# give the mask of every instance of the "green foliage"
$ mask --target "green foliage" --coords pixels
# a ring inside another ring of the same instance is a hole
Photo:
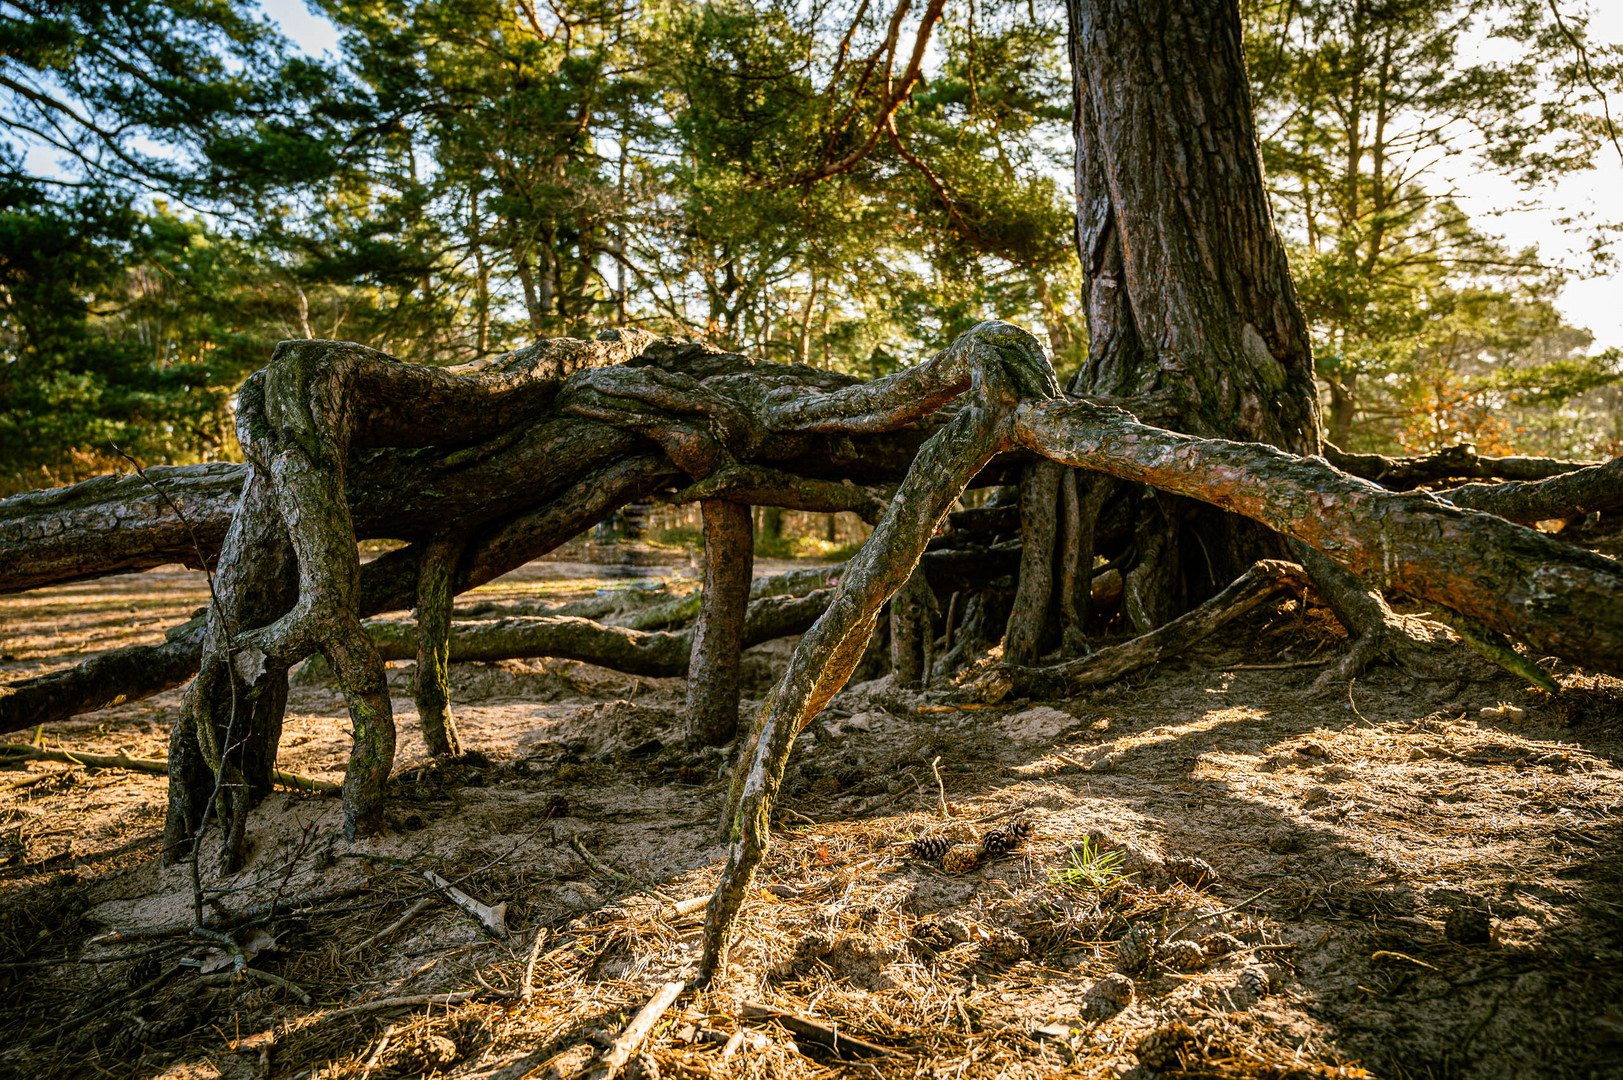
[[[1080,848],[1070,848],[1070,867],[1051,872],[1051,880],[1055,883],[1068,885],[1086,890],[1103,890],[1118,882],[1133,877],[1133,873],[1123,873],[1121,868],[1125,857],[1123,850],[1100,851],[1090,838],[1085,838]]]
[[[627,322],[764,356],[878,376],[910,363],[990,315],[1043,327],[1063,376],[1087,351],[1069,193],[1071,91],[1062,7],[976,1],[946,6],[939,26],[855,0],[811,7],[780,0],[655,0],[634,10],[597,0],[538,6],[526,0],[313,0],[341,33],[337,59],[302,59],[250,0],[8,0],[0,6],[0,378],[0,490],[70,480],[111,467],[114,440],[153,462],[230,455],[231,390],[284,336],[354,339],[420,363],[458,363],[534,340]],[[1582,165],[1617,140],[1595,89],[1617,84],[1619,50],[1590,41],[1584,21],[1530,0],[1248,2],[1244,8],[1265,156],[1318,353],[1332,439],[1366,448],[1421,447],[1452,439],[1597,453],[1623,440],[1614,360],[1586,359],[1589,339],[1559,321],[1552,303],[1562,278],[1530,252],[1509,252],[1429,179],[1437,156],[1463,150],[1529,184]],[[1465,45],[1479,23],[1517,54],[1492,63],[1467,57]],[[914,52],[926,60],[916,84],[906,74]]]
[[[1589,335],[1562,324],[1551,303],[1565,275],[1532,251],[1509,251],[1444,193],[1435,168],[1440,158],[1465,153],[1527,185],[1591,164],[1616,133],[1591,112],[1600,99],[1577,75],[1581,57],[1598,80],[1618,81],[1617,50],[1588,42],[1581,19],[1557,27],[1556,7],[1513,0],[1423,0],[1381,4],[1314,0],[1286,5],[1252,1],[1244,6],[1250,61],[1268,175],[1282,221],[1293,240],[1292,263],[1325,394],[1326,435],[1343,447],[1398,452],[1438,448],[1464,439],[1500,453],[1514,448],[1595,452],[1607,442],[1604,426],[1589,425],[1558,447],[1540,434],[1549,428],[1503,406],[1594,411],[1603,382],[1563,378],[1536,399],[1523,392],[1512,401],[1494,387],[1525,386],[1584,361]],[[1516,42],[1516,55],[1475,48],[1482,37]]]

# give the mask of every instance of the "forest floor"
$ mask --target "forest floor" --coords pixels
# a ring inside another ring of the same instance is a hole
[[[1289,603],[1262,611],[1200,651],[1071,700],[959,708],[948,691],[899,691],[886,679],[848,687],[800,739],[771,851],[745,908],[727,972],[710,991],[677,1000],[630,1071],[646,1077],[1358,1077],[1623,1077],[1623,682],[1563,673],[1559,696],[1531,690],[1464,654],[1456,681],[1423,683],[1379,668],[1328,699],[1308,692],[1319,663],[1345,645],[1326,613]],[[703,914],[679,903],[709,894],[723,857],[715,825],[726,792],[723,757],[681,746],[682,680],[634,678],[570,661],[455,665],[452,694],[467,756],[441,763],[426,756],[409,691],[410,665],[390,665],[401,736],[385,831],[345,842],[336,799],[277,792],[253,815],[248,868],[222,881],[205,842],[202,881],[215,914],[282,898],[284,912],[236,933],[250,967],[286,982],[237,977],[218,944],[128,932],[192,919],[190,870],[158,866],[166,782],[159,776],[42,762],[0,768],[0,1075],[66,1077],[500,1078],[585,1076],[660,984],[692,974]],[[160,635],[207,599],[201,575],[168,569],[0,598],[0,674],[19,678]],[[533,565],[458,602],[557,604],[614,589],[650,589],[692,570],[657,555],[630,571],[567,557]],[[343,700],[329,682],[295,679],[282,742],[281,769],[339,780],[349,745]],[[162,757],[179,691],[44,729],[47,746]],[[908,851],[911,838],[937,834],[963,843],[1023,816],[1035,829],[1016,850],[956,876]],[[485,904],[506,903],[506,941],[427,888],[423,871],[436,871]],[[783,1011],[892,1050],[877,1057],[750,1013],[746,1002]],[[763,696],[790,643],[752,649],[745,667],[749,696]],[[944,818],[932,763],[937,757],[950,817]],[[533,997],[517,1000],[533,954]],[[1482,713],[1507,702],[1525,715]]]

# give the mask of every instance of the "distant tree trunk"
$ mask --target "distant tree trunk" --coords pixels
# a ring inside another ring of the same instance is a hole
[[[1199,436],[1261,442],[1306,455],[1319,451],[1320,427],[1309,340],[1265,191],[1241,42],[1240,14],[1231,0],[1068,0],[1075,99],[1077,243],[1085,275],[1090,353],[1068,390],[1095,400],[1128,399],[1144,421]],[[1161,499],[1143,501],[1135,562],[1128,575],[1135,621],[1146,631],[1217,591],[1262,556],[1284,553],[1258,526],[1208,508]]]

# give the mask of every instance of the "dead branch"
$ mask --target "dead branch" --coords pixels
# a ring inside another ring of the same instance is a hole
[[[0,744],[0,754],[9,756],[0,759],[0,765],[29,760],[60,762],[94,768],[122,769],[156,775],[166,775],[169,762],[164,758],[134,758],[122,753],[111,755],[62,750],[52,750],[25,744]],[[337,794],[341,788],[333,782],[274,769],[272,777],[276,784],[291,790],[330,795]]]
[[[681,994],[685,987],[685,983],[678,981],[664,983],[630,1022],[605,1055],[603,1065],[606,1070],[606,1080],[612,1080],[630,1059],[636,1055],[664,1014]]]

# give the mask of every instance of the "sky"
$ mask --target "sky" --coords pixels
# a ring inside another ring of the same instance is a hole
[[[1623,347],[1623,265],[1599,276],[1588,276],[1587,237],[1581,226],[1569,233],[1556,219],[1568,214],[1586,215],[1595,220],[1615,219],[1623,205],[1623,161],[1614,153],[1602,153],[1594,170],[1568,177],[1539,193],[1540,207],[1528,207],[1528,194],[1502,176],[1472,171],[1466,157],[1440,162],[1437,170],[1453,184],[1460,206],[1486,230],[1499,234],[1514,249],[1536,245],[1544,262],[1574,270],[1557,303],[1569,324],[1587,329],[1596,337],[1591,352]],[[337,51],[337,29],[325,17],[311,12],[303,0],[261,0],[261,6],[302,50],[312,55]],[[1623,0],[1599,0],[1588,5],[1591,41],[1623,43]],[[1623,100],[1612,101],[1613,117],[1623,123]]]

